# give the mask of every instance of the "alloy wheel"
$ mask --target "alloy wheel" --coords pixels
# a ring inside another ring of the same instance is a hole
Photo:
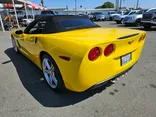
[[[55,70],[54,66],[51,61],[47,58],[44,58],[42,62],[43,73],[45,78],[47,82],[51,88],[56,89],[58,84],[58,81],[55,74]]]

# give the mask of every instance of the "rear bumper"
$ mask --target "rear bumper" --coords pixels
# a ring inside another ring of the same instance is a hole
[[[117,19],[115,16],[114,21],[121,21],[123,19],[121,17],[117,17]]]
[[[97,17],[96,20],[105,20],[105,17]]]
[[[149,24],[156,25],[156,21],[141,21],[143,25],[145,24]]]
[[[112,77],[107,80],[100,82],[96,84],[87,90],[92,90],[100,87],[104,85],[108,82],[113,79],[115,79],[123,75],[132,69],[134,66],[138,61],[136,63],[129,68],[122,72]]]
[[[114,21],[119,22],[121,22],[121,20],[116,20],[118,19],[114,20]]]
[[[123,21],[124,24],[135,24],[136,20],[130,20],[128,21]]]

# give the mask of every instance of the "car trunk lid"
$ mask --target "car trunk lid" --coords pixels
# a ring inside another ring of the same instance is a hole
[[[143,31],[136,30],[117,28],[92,28],[88,29],[76,30],[66,32],[62,32],[61,35],[62,36],[67,39],[71,40],[75,40],[83,43],[89,44],[89,45],[108,42],[122,40],[127,38],[134,37],[140,34]],[[60,32],[59,35],[60,37]]]

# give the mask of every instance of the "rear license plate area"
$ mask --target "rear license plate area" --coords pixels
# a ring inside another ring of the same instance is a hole
[[[132,58],[131,53],[123,56],[121,56],[120,60],[121,58],[121,66],[122,66],[130,62]]]

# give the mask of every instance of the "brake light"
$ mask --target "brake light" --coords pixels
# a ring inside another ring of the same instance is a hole
[[[92,61],[96,60],[100,55],[100,49],[98,47],[94,47],[96,48],[91,49],[88,55],[89,60]]]
[[[139,42],[144,40],[146,36],[146,34],[144,34],[140,37]]]
[[[111,44],[107,46],[104,51],[104,55],[107,56],[111,55],[114,50],[114,48],[113,44]]]

